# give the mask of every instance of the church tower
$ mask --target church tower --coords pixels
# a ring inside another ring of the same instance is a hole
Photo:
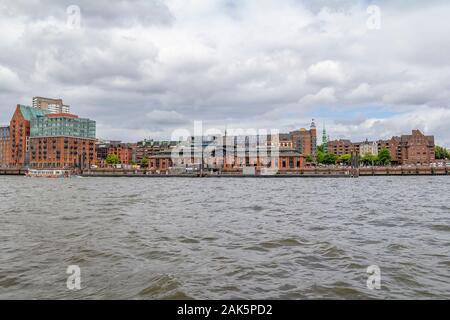
[[[322,143],[322,147],[323,145],[324,152],[327,152],[328,139],[326,131],[325,124],[323,126]]]

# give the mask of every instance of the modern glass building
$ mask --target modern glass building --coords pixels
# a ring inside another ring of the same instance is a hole
[[[82,138],[95,139],[96,133],[96,122],[92,120],[84,118],[78,118],[78,116],[67,114],[48,114],[44,116],[38,116],[31,119],[30,124],[30,137],[51,137],[60,136]]]

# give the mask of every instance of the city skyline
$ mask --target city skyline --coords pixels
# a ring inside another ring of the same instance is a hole
[[[111,139],[108,137],[100,137],[96,135],[92,137],[96,139],[101,143],[110,141],[125,144],[135,143],[145,141],[170,141],[175,142],[181,140],[177,139],[173,139],[173,134],[179,129],[188,131],[192,130],[192,137],[196,136],[195,132],[199,129],[203,132],[202,136],[212,136],[207,132],[215,132],[214,135],[223,136],[227,136],[227,130],[231,130],[228,132],[235,132],[231,135],[247,135],[254,131],[256,134],[265,134],[261,132],[266,132],[269,134],[275,134],[277,131],[281,138],[288,131],[283,131],[273,126],[270,128],[238,128],[234,127],[216,128],[204,128],[202,122],[194,121],[193,128],[185,127],[175,129],[171,137],[165,137],[161,139],[160,137],[142,137],[133,141],[126,141],[118,137],[115,139]],[[332,137],[327,130],[324,123],[321,131],[315,134],[316,145],[319,146],[327,143],[328,142],[335,142],[348,141],[352,143],[378,142],[388,138],[401,136],[403,133],[389,137],[381,135],[372,139],[367,138],[358,140],[353,137]],[[317,129],[316,120],[313,118],[308,125],[295,128],[294,131],[299,131],[306,130],[307,127]],[[48,111],[46,105],[43,107],[33,103],[32,107],[21,104],[17,104],[17,106],[24,106],[35,109],[40,109],[47,113],[59,113],[52,111]],[[63,103],[61,98],[38,97],[33,97],[33,102],[37,99],[60,101],[61,105]],[[63,112],[58,112],[62,115],[79,117],[75,113]],[[1,127],[6,129],[10,125],[6,124],[0,126]],[[66,111],[70,110],[68,106],[64,106],[67,108]],[[199,125],[200,129],[195,127]],[[418,130],[414,128],[410,130]],[[444,144],[443,148],[447,148]]]
[[[75,3],[67,1],[39,1],[26,5],[11,1],[4,1],[0,10],[2,40],[0,58],[0,123],[7,124],[9,109],[19,103],[31,105],[30,96],[62,97],[83,116],[98,120],[98,137],[116,140],[135,141],[148,137],[167,140],[173,130],[180,127],[191,127],[194,120],[202,120],[206,127],[270,128],[274,123],[280,131],[288,131],[307,126],[311,118],[315,118],[319,129],[325,124],[333,139],[369,140],[399,135],[414,128],[435,134],[438,145],[450,146],[450,93],[444,84],[450,80],[450,71],[446,65],[450,47],[443,42],[450,24],[445,14],[450,6],[446,1],[433,1],[419,6],[410,3],[379,1],[380,25],[369,29],[368,1],[351,2],[322,1],[314,5],[301,1],[287,1],[282,4],[271,1],[241,1],[191,2],[172,0],[168,1],[137,1],[132,4],[78,1],[74,4],[80,9],[80,28],[69,28],[67,23],[74,15],[67,9]]]

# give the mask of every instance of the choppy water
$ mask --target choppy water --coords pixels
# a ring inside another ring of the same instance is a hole
[[[345,299],[350,298],[420,298],[450,298],[450,177],[371,177],[355,179],[210,179],[92,178],[59,180],[0,176],[0,299],[54,299],[171,299],[184,298],[207,299],[286,299],[321,298]],[[66,270],[69,265],[79,265],[81,269],[81,291],[71,291],[66,288]],[[381,270],[381,290],[369,290],[366,285],[368,265],[378,265]]]

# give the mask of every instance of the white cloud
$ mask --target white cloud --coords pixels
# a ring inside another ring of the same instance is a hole
[[[331,130],[333,133],[332,139],[345,138],[352,138],[352,140],[377,139],[383,138],[386,139],[395,136],[399,136],[403,134],[410,134],[412,129],[419,129],[425,134],[433,134],[439,131],[440,135],[435,136],[435,143],[442,145],[450,146],[450,126],[446,125],[450,122],[450,109],[444,108],[431,108],[426,106],[422,106],[414,110],[385,118],[368,118],[359,123],[353,124],[334,122],[329,125],[327,129]]]
[[[16,73],[9,68],[4,66],[0,65],[0,94],[2,91],[6,91],[6,92],[10,91],[14,92],[19,91],[20,87],[20,80]]]
[[[338,84],[342,83],[345,79],[345,75],[343,71],[340,63],[335,61],[329,60],[325,60],[327,61],[322,61],[312,65],[308,69],[308,75],[311,82],[321,85],[329,85]]]
[[[370,85],[366,83],[361,83],[363,84],[358,85],[355,89],[351,90],[349,94],[347,95],[347,99],[354,102],[365,102],[369,101],[374,98],[375,98],[375,93],[373,89]]]
[[[327,87],[320,90],[320,91],[315,94],[311,94],[306,96],[300,100],[300,104],[309,105],[314,105],[321,106],[329,104],[332,104],[336,102],[335,91],[335,89],[331,87]]]

